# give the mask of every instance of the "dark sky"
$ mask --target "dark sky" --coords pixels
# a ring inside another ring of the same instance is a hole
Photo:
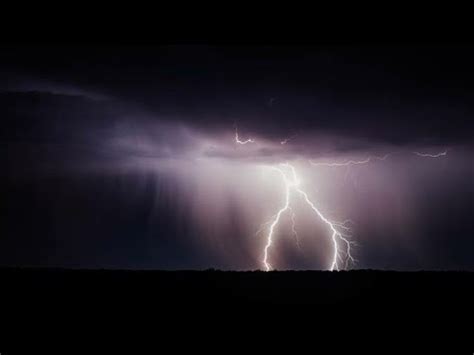
[[[97,45],[5,45],[0,50],[0,115],[3,119],[0,134],[1,180],[0,265],[144,268],[198,268],[217,267],[243,269],[260,267],[242,234],[248,234],[238,202],[227,200],[226,205],[233,217],[227,221],[226,248],[209,247],[192,220],[189,204],[177,202],[192,183],[151,169],[132,168],[145,157],[167,158],[179,160],[193,153],[202,142],[233,132],[235,123],[244,134],[272,142],[291,136],[297,137],[289,150],[292,156],[321,155],[317,141],[322,137],[329,139],[332,154],[368,154],[380,150],[410,152],[424,148],[432,152],[448,149],[447,161],[416,161],[403,155],[373,173],[377,176],[397,177],[404,187],[401,207],[391,206],[402,198],[391,195],[386,186],[370,180],[370,171],[361,172],[363,186],[353,190],[351,206],[364,212],[346,212],[356,219],[355,237],[362,244],[358,253],[359,267],[406,269],[474,269],[474,227],[472,216],[474,192],[472,155],[474,126],[474,47],[457,45],[405,45],[221,46],[187,45],[161,46]],[[379,202],[387,210],[406,210],[405,203],[415,210],[384,226],[385,215],[380,217],[376,229],[371,224]],[[289,251],[284,264],[287,268],[319,267]],[[258,154],[276,159],[278,153],[261,150]],[[342,170],[341,176],[360,173],[358,168]],[[405,225],[413,218],[415,227],[408,230]]]
[[[260,122],[279,121],[273,131],[292,129],[324,128],[397,141],[428,139],[443,140],[470,140],[472,127],[463,126],[471,113],[474,74],[472,68],[474,54],[472,48],[464,46],[374,46],[364,45],[304,47],[296,46],[165,46],[161,47],[113,46],[38,46],[23,48],[7,48],[2,50],[1,67],[7,83],[16,86],[20,77],[27,82],[45,83],[85,88],[163,114],[184,114],[196,125],[221,123],[229,116],[237,116],[255,129],[261,129],[261,124],[252,125],[257,115]],[[272,111],[267,108],[270,98],[275,99]],[[265,133],[270,134],[266,126]]]

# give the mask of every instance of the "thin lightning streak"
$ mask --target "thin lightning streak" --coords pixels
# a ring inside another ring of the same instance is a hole
[[[370,163],[371,161],[376,160],[384,161],[390,156],[396,153],[390,153],[383,156],[370,156],[363,160],[350,160],[343,162],[320,163],[309,160],[309,163],[314,166],[342,167],[344,166],[359,165]],[[442,157],[447,155],[447,150],[446,150],[436,154],[421,153],[419,152],[413,152],[416,156],[431,158],[437,158]]]
[[[343,162],[321,163],[314,162],[310,160],[310,164],[314,166],[320,166],[339,167],[344,166],[357,165],[366,164],[374,160],[378,160],[383,161],[387,159],[391,154],[387,154],[381,157],[377,156],[370,156],[363,160],[351,160]]]
[[[429,154],[417,152],[412,152],[415,154],[421,157],[437,158],[448,155],[447,154],[447,150],[444,151],[436,154]]]
[[[252,139],[248,139],[244,141],[240,140],[239,137],[238,131],[236,126],[235,131],[235,142],[239,144],[244,145],[249,143],[253,143],[256,142]]]
[[[348,267],[349,262],[355,263],[355,259],[351,253],[351,248],[355,243],[349,240],[347,235],[337,230],[336,227],[341,227],[347,230],[350,228],[346,226],[347,221],[340,223],[332,222],[323,215],[316,207],[305,192],[299,187],[300,182],[297,176],[296,171],[292,165],[287,163],[280,166],[290,169],[291,175],[291,179],[281,168],[273,167],[273,169],[277,171],[282,175],[285,186],[285,205],[280,209],[271,222],[264,251],[263,262],[266,271],[272,270],[272,267],[268,260],[268,252],[273,242],[275,229],[279,223],[282,215],[287,211],[292,210],[290,206],[290,197],[291,191],[295,191],[302,196],[304,200],[322,221],[331,229],[332,233],[331,238],[333,246],[333,257],[329,268],[331,271],[340,269],[338,261],[344,260],[344,267]],[[293,231],[296,232],[294,228],[294,213],[292,218],[293,226]],[[340,246],[341,241],[345,247]],[[341,254],[346,255],[344,259]]]
[[[271,222],[272,221],[268,222],[267,222],[261,225],[260,229],[255,233],[255,236],[259,236],[258,235],[265,230],[266,226],[270,224]],[[273,218],[277,216],[275,215],[273,216],[271,217]]]
[[[292,227],[291,225],[293,235],[295,239],[296,244],[299,250],[301,250],[300,244],[299,241],[299,237],[297,232],[296,229],[295,214],[291,208],[290,207],[291,213],[291,217]]]
[[[342,222],[332,222],[334,225],[339,227],[345,230],[349,231],[352,229],[346,225],[349,223],[353,224],[354,223],[353,221],[348,219]]]

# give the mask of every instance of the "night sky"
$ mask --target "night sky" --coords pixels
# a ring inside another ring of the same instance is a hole
[[[142,46],[134,45],[4,45],[0,50],[0,165],[0,266],[52,266],[86,268],[167,269],[261,269],[266,230],[255,234],[280,208],[284,199],[282,180],[270,167],[289,162],[295,166],[306,193],[331,220],[350,220],[356,268],[407,270],[474,270],[474,166],[473,162],[474,104],[474,47],[457,45],[411,45],[225,46],[191,45]],[[327,269],[331,246],[328,240],[328,229],[298,199],[294,208],[300,247],[295,242],[287,216],[278,227],[270,258],[276,269]],[[385,160],[375,159],[366,164],[335,167],[320,165],[335,162],[357,161],[389,154]],[[241,138],[256,142],[239,146],[234,137],[236,130]]]

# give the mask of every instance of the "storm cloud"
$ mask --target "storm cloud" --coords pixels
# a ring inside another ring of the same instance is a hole
[[[168,46],[164,47],[5,48],[0,62],[0,71],[6,80],[0,94],[3,214],[0,262],[5,265],[47,265],[84,267],[261,269],[265,233],[255,233],[275,214],[282,202],[282,180],[270,167],[289,162],[295,166],[306,192],[332,220],[351,220],[358,267],[404,269],[471,269],[472,231],[473,172],[472,155],[472,93],[474,75],[469,65],[474,55],[470,48],[345,48]],[[327,268],[330,245],[325,227],[298,201],[294,201],[299,210],[297,223],[302,250],[293,242],[287,220],[283,221],[270,256],[278,269]],[[343,166],[324,166],[384,156],[366,164]],[[236,131],[244,139],[252,139],[252,143],[243,145],[235,143]],[[415,152],[431,155],[446,151],[440,158],[423,157]]]

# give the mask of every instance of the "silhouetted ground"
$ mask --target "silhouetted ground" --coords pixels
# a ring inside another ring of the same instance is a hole
[[[177,335],[191,334],[206,338],[238,336],[235,345],[252,337],[262,339],[270,333],[272,346],[294,335],[301,341],[321,341],[328,335],[343,337],[346,344],[352,338],[371,338],[390,335],[403,342],[410,338],[425,339],[432,345],[442,340],[453,345],[472,344],[472,326],[474,310],[474,272],[401,272],[367,271],[333,272],[233,272],[209,271],[139,271],[12,269],[0,269],[1,291],[0,320],[12,336],[47,333],[54,336],[60,331],[66,331],[72,327],[79,327],[85,331],[95,328],[102,332],[109,330],[131,332],[145,329],[158,337],[160,342],[169,341],[178,346],[183,344],[171,340]]]

